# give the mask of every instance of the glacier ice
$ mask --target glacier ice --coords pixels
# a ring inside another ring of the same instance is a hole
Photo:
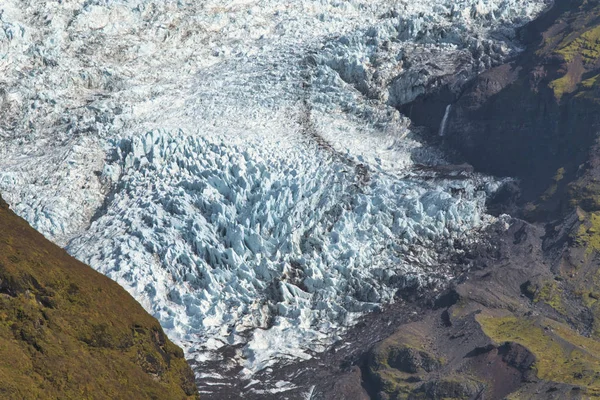
[[[224,345],[240,345],[235,362],[247,375],[287,358],[308,358],[331,345],[360,314],[393,300],[395,293],[407,285],[432,283],[450,276],[441,255],[457,240],[476,240],[476,230],[491,220],[484,208],[486,195],[496,183],[480,175],[461,180],[425,180],[413,171],[414,164],[445,163],[441,154],[421,142],[397,107],[440,85],[453,84],[456,91],[472,76],[520,52],[514,29],[535,17],[550,2],[542,0],[366,1],[304,0],[286,4],[272,0],[242,1],[64,0],[60,1],[4,0],[0,6],[0,189],[14,209],[45,235],[128,289],[197,363],[214,358]]]
[[[389,302],[408,279],[426,280],[447,272],[436,262],[434,248],[452,245],[452,239],[461,238],[483,222],[484,191],[472,181],[454,181],[442,186],[392,177],[374,170],[366,179],[359,164],[336,159],[310,142],[302,143],[286,137],[276,138],[273,142],[210,140],[203,134],[156,132],[116,142],[115,157],[105,167],[105,175],[120,176],[107,208],[84,234],[70,242],[69,251],[126,287],[139,298],[182,343],[203,335],[220,339],[224,345],[239,343],[251,327],[268,329],[255,331],[245,357],[250,366],[270,351],[286,355],[286,349],[276,347],[299,342],[291,350],[294,356],[303,356],[302,339],[325,347],[337,325],[346,325],[359,313],[373,309],[376,304]]]

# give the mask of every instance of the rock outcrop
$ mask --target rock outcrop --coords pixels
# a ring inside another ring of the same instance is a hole
[[[459,95],[453,97],[443,90],[422,97],[407,107],[414,122],[427,126],[436,134],[447,103],[453,103],[446,122],[443,141],[479,171],[496,175],[515,177],[521,179],[521,204],[529,203],[522,214],[530,219],[542,220],[568,212],[571,198],[589,197],[589,185],[569,194],[569,185],[586,174],[588,160],[594,157],[595,144],[600,128],[600,118],[598,113],[600,61],[600,27],[598,23],[600,8],[597,2],[581,1],[557,1],[552,9],[520,32],[529,49],[511,62],[491,69],[481,74]],[[433,108],[439,119],[430,119],[429,108]]]
[[[385,399],[473,399],[477,398],[494,399],[565,399],[596,398],[600,392],[600,341],[594,330],[596,314],[592,289],[581,285],[580,281],[591,280],[597,269],[597,261],[590,259],[576,276],[564,270],[565,260],[578,254],[580,248],[568,245],[571,227],[566,225],[555,235],[548,235],[542,227],[512,219],[503,219],[488,231],[488,240],[472,250],[464,261],[470,265],[470,271],[450,289],[431,303],[433,310],[417,321],[401,326],[397,332],[374,347],[365,371],[372,398]]]

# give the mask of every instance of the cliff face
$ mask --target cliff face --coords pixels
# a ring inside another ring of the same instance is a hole
[[[193,373],[184,359],[182,350],[169,341],[157,321],[152,317],[123,289],[109,279],[71,257],[63,250],[48,241],[12,212],[0,197],[0,361],[0,397],[4,399],[198,399]]]
[[[548,212],[567,211],[564,196],[568,184],[586,173],[586,164],[600,128],[599,102],[600,98],[600,87],[597,82],[600,70],[600,7],[597,2],[581,1],[558,1],[553,10],[523,32],[531,38],[530,48],[520,59],[482,74],[458,100],[452,110],[447,129],[447,141],[480,170],[499,175],[515,176],[522,179],[523,201],[531,203],[527,209],[535,219],[543,218]]]
[[[558,0],[552,9],[522,30],[521,35],[529,48],[521,56],[509,63],[491,69],[480,75],[458,95],[450,96],[443,91],[425,96],[405,108],[417,125],[428,126],[433,132],[438,133],[443,108],[451,104],[442,141],[474,166],[479,171],[500,176],[511,176],[521,179],[521,204],[529,203],[525,215],[529,218],[539,220],[564,211],[569,199],[563,196],[568,192],[569,184],[582,176],[600,128],[600,115],[597,111],[600,100],[600,4],[589,1],[564,1]]]

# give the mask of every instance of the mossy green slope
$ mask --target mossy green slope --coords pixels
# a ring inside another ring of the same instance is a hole
[[[493,317],[480,314],[477,319],[485,333],[497,343],[514,342],[524,346],[537,358],[533,367],[538,378],[549,381],[585,386],[585,397],[590,398],[600,398],[600,342],[580,335],[564,324],[545,318],[536,319],[512,316],[498,317]]]
[[[157,321],[152,317],[123,289],[109,279],[71,257],[64,251],[48,241],[12,212],[0,197],[0,399],[198,399],[193,373],[184,358],[182,350],[169,341]]]
[[[600,12],[600,6],[595,1],[574,1],[550,29],[543,34],[544,40],[536,54],[543,59],[559,58],[563,62],[556,75],[549,85],[554,92],[556,98],[560,100],[565,94],[575,93],[580,96],[585,95],[593,99],[597,99],[597,93],[591,96],[590,91],[597,92],[597,80],[600,61],[600,26],[597,17]]]
[[[371,352],[368,364],[368,369],[370,376],[380,390],[379,398],[417,400],[438,399],[451,400],[470,399],[476,394],[482,392],[483,384],[467,374],[444,371],[443,368],[446,361],[443,357],[437,357],[428,343],[432,342],[427,336],[427,330],[420,328],[418,324],[404,326],[392,336],[379,343]]]

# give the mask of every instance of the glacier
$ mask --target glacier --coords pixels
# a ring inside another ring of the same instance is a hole
[[[420,139],[419,132],[396,108],[444,84],[457,92],[475,75],[521,52],[516,29],[537,16],[550,2],[541,0],[373,1],[302,0],[287,4],[271,0],[241,1],[64,0],[60,1],[6,0],[0,4],[0,191],[16,212],[73,255],[120,283],[154,316],[197,365],[224,357],[217,350],[234,345],[236,355],[222,364],[250,379],[253,373],[290,360],[307,359],[334,343],[361,315],[394,301],[397,292],[412,285],[434,288],[453,276],[443,254],[455,251],[455,243],[477,240],[477,231],[494,219],[485,213],[485,198],[499,186],[498,179],[477,175],[425,179],[415,166],[446,164],[443,154]]]

